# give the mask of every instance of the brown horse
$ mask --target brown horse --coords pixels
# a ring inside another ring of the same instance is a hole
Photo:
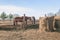
[[[26,22],[27,25],[27,20],[30,20],[31,22],[31,17],[23,16],[22,17],[18,17],[14,18],[14,22],[13,20],[14,25],[17,25],[18,22]]]

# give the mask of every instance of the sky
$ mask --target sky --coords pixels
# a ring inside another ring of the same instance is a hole
[[[35,16],[37,20],[40,16],[44,16],[46,14],[50,13],[54,13],[58,12],[58,11],[60,8],[60,0],[0,0],[0,15],[3,11],[8,14],[10,13],[15,14],[19,14],[21,16],[24,14],[26,14],[26,16]]]

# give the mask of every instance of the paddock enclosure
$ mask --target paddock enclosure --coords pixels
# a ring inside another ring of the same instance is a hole
[[[57,32],[46,32],[47,28],[49,30],[47,23],[49,22],[47,22],[49,18],[43,17],[39,18],[41,19],[35,21],[36,24],[32,25],[30,25],[30,21],[27,22],[27,24],[28,24],[26,28],[28,30],[23,30],[20,24],[23,22],[19,22],[17,23],[19,24],[14,26],[13,24],[13,20],[9,21],[10,20],[0,21],[0,40],[60,40],[60,32],[56,31]],[[60,20],[56,20],[56,16],[55,19],[55,23],[54,24],[56,25],[54,25],[56,28],[57,30],[59,28],[60,30],[59,26],[60,28],[60,23],[59,25],[60,21]],[[59,19],[59,18],[58,17],[58,19]],[[50,22],[51,22],[51,21],[50,20]],[[17,30],[16,31],[16,29],[17,29]],[[21,30],[20,31],[20,29],[21,29]]]
[[[8,21],[4,20],[6,21],[0,21],[0,29],[1,29],[2,26],[3,28],[3,30],[0,30],[0,35],[0,40],[60,40],[60,32],[45,32],[39,33],[41,32],[37,29],[41,29],[36,27],[38,27],[38,25],[35,25],[27,27],[28,29],[26,30],[19,30],[15,31],[17,30],[10,31],[12,29],[13,25],[13,21],[11,20],[12,21],[6,20]],[[14,26],[15,27],[20,27],[20,23],[21,24],[19,21],[18,25]],[[37,24],[40,22],[37,20],[36,23]],[[9,30],[8,29],[8,28],[12,28]],[[29,21],[28,23],[30,23]],[[4,28],[5,26],[5,30]],[[32,28],[30,29],[28,28]],[[44,20],[45,20],[45,19],[44,18]],[[7,25],[8,25],[8,26],[7,27]],[[7,29],[6,30],[6,28],[7,28]],[[43,28],[42,27],[42,29],[43,29]]]

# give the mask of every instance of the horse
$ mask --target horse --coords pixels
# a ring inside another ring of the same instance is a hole
[[[32,23],[32,24],[36,24],[35,21],[36,21],[34,16],[31,17]]]
[[[21,17],[15,17],[13,22],[15,26],[16,25],[17,25],[18,22],[26,22],[27,25],[27,20],[30,20],[31,22],[31,17],[25,16],[26,17],[23,16]]]
[[[33,24],[33,21],[35,25],[35,17],[31,17],[25,16],[25,13],[24,16],[20,17],[15,17],[13,21],[14,25],[17,25],[18,22],[22,22],[22,28],[25,28],[27,24],[27,20],[30,20]],[[33,19],[33,20],[32,21],[32,19]]]

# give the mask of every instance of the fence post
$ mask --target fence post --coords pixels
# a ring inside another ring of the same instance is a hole
[[[26,25],[24,24],[26,24],[25,21],[25,15],[24,13],[23,20],[23,27],[24,29]]]

